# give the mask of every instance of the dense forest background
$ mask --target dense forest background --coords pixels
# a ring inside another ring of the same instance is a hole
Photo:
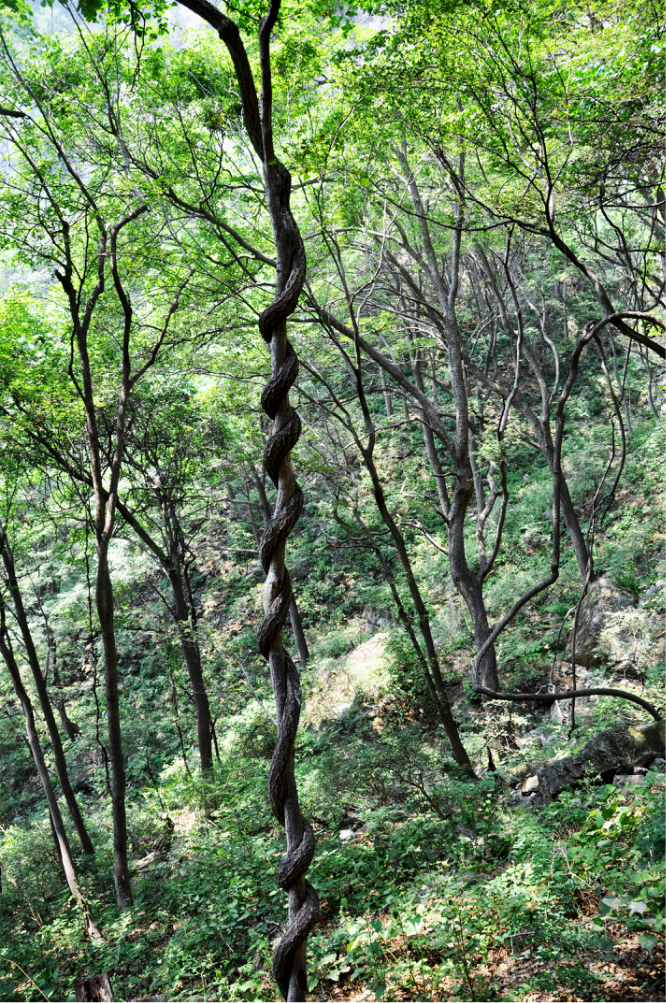
[[[651,0],[409,1],[343,7],[319,0],[229,3],[32,5],[2,0],[0,21],[0,1000],[107,999],[88,979],[107,973],[115,1000],[278,1000],[663,1000],[663,696],[665,587],[663,505],[666,212],[663,151],[663,18]],[[579,752],[579,773],[561,774]]]

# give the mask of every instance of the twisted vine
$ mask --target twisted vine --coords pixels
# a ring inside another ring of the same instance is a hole
[[[277,880],[280,887],[289,893],[290,916],[286,930],[273,955],[273,973],[285,1000],[304,999],[307,986],[305,967],[305,947],[308,934],[317,920],[319,909],[317,893],[304,876],[314,856],[315,842],[313,830],[300,811],[294,773],[294,750],[301,708],[301,684],[296,664],[283,646],[282,627],[288,615],[292,592],[290,577],[284,561],[285,544],[302,511],[303,495],[292,470],[290,455],[301,434],[301,421],[288,396],[299,372],[298,358],[286,335],[286,320],[295,309],[305,278],[305,253],[299,231],[289,209],[291,178],[284,165],[273,162],[272,188],[278,211],[273,213],[278,256],[283,265],[279,271],[275,298],[259,318],[259,328],[271,351],[272,375],[262,394],[262,407],[274,423],[263,456],[264,467],[278,490],[273,516],[265,528],[260,545],[260,558],[267,577],[264,589],[264,617],[256,632],[260,653],[269,660],[276,701],[278,737],[269,772],[268,792],[272,811],[287,833],[287,855],[277,869]]]
[[[269,798],[274,815],[287,830],[287,856],[277,869],[278,885],[289,893],[289,924],[273,956],[273,972],[286,1001],[304,1001],[307,990],[305,951],[307,937],[318,916],[318,896],[304,875],[314,855],[314,834],[300,811],[294,773],[294,749],[301,708],[301,690],[298,670],[283,645],[282,628],[289,611],[292,589],[284,558],[286,540],[302,512],[303,497],[291,467],[290,453],[300,437],[301,421],[287,396],[298,374],[298,358],[286,335],[286,320],[295,309],[306,278],[306,260],[302,239],[290,208],[291,174],[275,155],[273,140],[270,40],[280,12],[281,0],[268,0],[267,14],[260,20],[258,33],[261,94],[259,103],[253,71],[237,24],[208,0],[177,0],[206,21],[218,33],[231,58],[240,93],[244,125],[252,145],[263,165],[265,190],[276,243],[277,275],[275,298],[259,317],[259,330],[270,348],[272,376],[262,395],[262,406],[274,424],[264,452],[264,467],[278,490],[274,513],[263,534],[259,552],[266,575],[264,590],[264,617],[256,633],[260,651],[269,661],[277,711],[278,739],[269,774]]]

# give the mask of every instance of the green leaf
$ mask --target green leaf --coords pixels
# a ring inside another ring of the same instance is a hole
[[[636,901],[631,901],[629,904],[629,908],[630,914],[638,913],[642,916],[648,910],[648,905],[643,901],[640,900]]]
[[[649,952],[653,950],[657,943],[657,937],[650,933],[644,933],[639,936],[638,940],[640,944],[645,950]]]
[[[618,909],[623,903],[623,899],[620,897],[605,897],[600,901],[599,912],[601,916],[603,916]]]

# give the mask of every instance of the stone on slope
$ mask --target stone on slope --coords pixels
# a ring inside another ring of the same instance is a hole
[[[628,774],[633,767],[645,765],[664,755],[666,732],[666,720],[640,726],[616,726],[597,733],[575,756],[547,761],[538,771],[539,791],[545,804],[552,801],[560,791],[586,776]]]
[[[603,664],[612,657],[601,637],[610,615],[633,605],[631,599],[620,591],[607,579],[603,577],[591,583],[579,611],[576,640],[576,661],[587,668]],[[571,639],[569,640],[568,658],[571,658]]]

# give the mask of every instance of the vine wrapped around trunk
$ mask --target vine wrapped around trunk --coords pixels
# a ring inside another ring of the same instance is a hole
[[[269,799],[276,818],[287,830],[287,855],[276,871],[279,886],[289,893],[289,923],[273,956],[273,972],[285,1000],[304,999],[307,986],[305,957],[306,939],[318,916],[318,896],[304,875],[314,856],[315,843],[313,830],[300,811],[294,772],[294,750],[301,708],[301,686],[297,667],[284,646],[282,629],[289,612],[293,592],[285,560],[285,542],[302,512],[303,496],[292,469],[290,454],[301,434],[300,417],[289,401],[289,391],[296,379],[299,366],[297,356],[286,335],[286,320],[295,308],[305,279],[305,253],[300,235],[289,208],[291,176],[284,166],[274,161],[267,170],[278,257],[278,273],[275,298],[260,317],[259,328],[271,351],[272,377],[262,393],[262,407],[274,423],[264,451],[264,467],[277,489],[275,508],[261,538],[260,555],[266,578],[264,589],[264,617],[256,633],[260,651],[269,661],[277,711],[278,738],[269,773]]]
[[[302,424],[287,395],[298,374],[298,358],[287,338],[286,321],[295,309],[306,278],[306,260],[302,238],[290,209],[291,175],[275,154],[273,139],[273,105],[270,42],[280,12],[281,0],[269,0],[267,14],[260,20],[258,33],[261,95],[259,102],[254,74],[237,24],[208,0],[178,0],[179,4],[199,15],[218,33],[231,58],[240,93],[244,126],[252,145],[263,166],[264,186],[275,240],[277,273],[274,299],[259,317],[259,329],[270,350],[272,376],[262,395],[262,406],[274,424],[264,452],[264,466],[277,489],[275,508],[263,534],[259,552],[266,575],[263,595],[264,617],[257,632],[259,649],[269,662],[277,712],[278,739],[269,774],[269,798],[273,812],[287,832],[287,856],[276,872],[279,885],[289,894],[289,922],[273,957],[273,971],[283,996],[287,1001],[303,1001],[307,992],[306,961],[306,937],[318,918],[318,896],[304,875],[314,855],[314,834],[300,812],[294,772],[294,749],[300,714],[301,696],[299,672],[284,647],[282,630],[292,599],[291,583],[285,564],[285,542],[301,514],[303,499],[291,465],[290,454],[299,438]]]

